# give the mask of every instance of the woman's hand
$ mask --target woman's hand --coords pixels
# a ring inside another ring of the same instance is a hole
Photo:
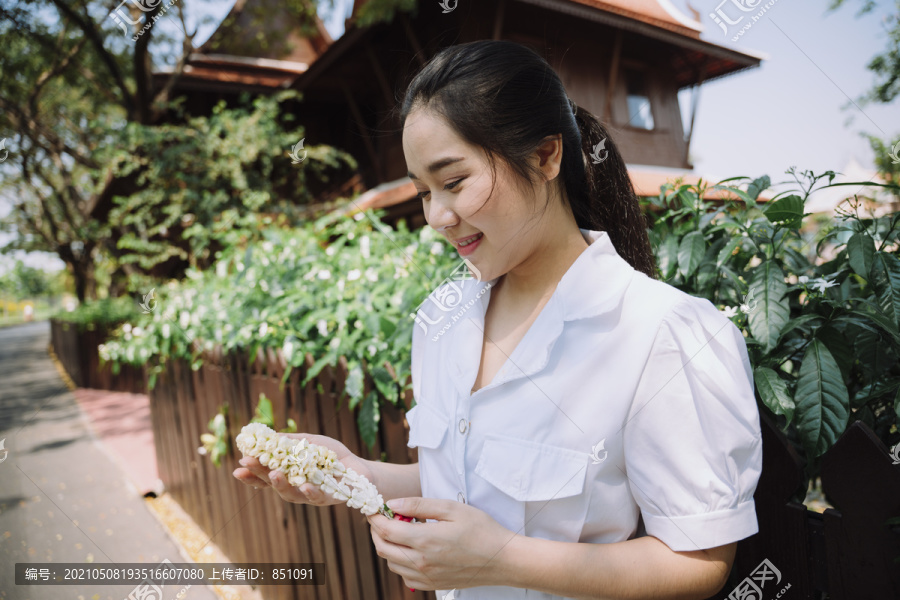
[[[324,506],[344,503],[323,492],[318,486],[308,482],[303,484],[298,488],[289,484],[284,473],[270,470],[253,457],[245,456],[238,462],[243,466],[233,470],[233,476],[243,483],[258,489],[271,486],[285,501],[301,504]],[[335,439],[319,435],[297,433],[295,434],[278,434],[293,439],[307,439],[310,443],[322,446],[334,451],[338,459],[346,468],[350,468],[372,481],[372,474],[367,461],[356,456],[343,444]]]
[[[499,571],[499,553],[517,535],[502,526],[484,511],[456,501],[424,498],[404,498],[390,501],[389,506],[397,513],[420,520],[437,519],[436,523],[408,523],[398,520],[391,520],[380,514],[368,516],[373,540],[378,555],[387,560],[390,570],[402,576],[406,585],[413,589],[436,590],[460,589],[485,585],[501,585],[504,578]]]

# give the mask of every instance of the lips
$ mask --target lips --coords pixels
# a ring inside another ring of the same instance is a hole
[[[483,233],[479,233],[474,235],[454,241],[457,247],[464,247],[474,242],[483,237]]]

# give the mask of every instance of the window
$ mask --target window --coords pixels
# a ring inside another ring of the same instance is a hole
[[[649,130],[654,129],[654,122],[650,99],[647,89],[645,71],[633,69],[625,69],[624,73],[627,98],[629,125],[638,128]]]

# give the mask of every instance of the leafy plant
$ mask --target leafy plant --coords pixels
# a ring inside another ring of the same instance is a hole
[[[817,473],[819,460],[852,421],[863,420],[889,446],[897,441],[900,418],[900,264],[897,257],[900,214],[877,217],[861,215],[859,201],[849,201],[840,209],[836,222],[817,232],[810,225],[803,206],[813,190],[831,186],[835,174],[790,171],[793,187],[763,204],[758,201],[760,192],[771,185],[770,177],[730,179],[713,186],[701,181],[694,185],[667,184],[650,203],[658,209],[650,232],[661,279],[693,295],[705,297],[718,306],[741,328],[746,338],[760,406],[776,419],[808,461],[808,475]],[[718,204],[704,199],[715,192],[725,198]]]
[[[267,398],[265,394],[261,393],[255,412],[255,416],[249,421],[252,423],[258,422],[267,425],[270,429],[275,429],[275,424],[274,413],[271,400]],[[295,433],[297,430],[296,422],[291,418],[287,418],[288,427],[278,431],[285,433]]]
[[[202,445],[197,451],[202,455],[208,455],[215,466],[220,466],[221,461],[221,457],[227,454],[230,444],[230,436],[228,435],[227,420],[227,403],[220,408],[218,413],[208,422],[208,428],[211,433],[204,433],[200,435]]]
[[[351,410],[360,407],[357,416],[361,435],[370,448],[374,445],[382,401],[396,404],[408,386],[413,321],[409,316],[435,286],[460,263],[458,257],[430,227],[411,233],[402,222],[395,230],[384,224],[376,213],[369,211],[349,217],[331,214],[291,231],[270,227],[261,230],[262,242],[229,247],[221,252],[213,268],[206,271],[190,269],[185,280],[155,286],[156,308],[119,328],[112,339],[99,348],[104,361],[147,365],[151,390],[166,361],[179,358],[190,361],[195,370],[202,364],[202,352],[221,344],[224,352],[240,348],[255,357],[259,348],[279,348],[288,364],[285,381],[293,368],[304,364],[307,353],[315,359],[302,384],[316,377],[328,365],[335,366],[342,355],[348,361],[349,377],[341,400],[348,397]],[[363,394],[365,373],[371,376],[375,387],[369,394]]]
[[[140,314],[140,307],[132,298],[125,296],[124,297],[108,298],[79,304],[73,311],[61,310],[54,314],[53,318],[75,324],[82,331],[118,326],[130,320],[138,318]]]

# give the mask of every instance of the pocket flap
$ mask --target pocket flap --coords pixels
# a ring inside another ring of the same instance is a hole
[[[436,448],[441,444],[448,428],[447,419],[428,405],[417,404],[405,414],[410,427],[409,438],[407,446],[411,448],[417,447]]]
[[[492,434],[485,441],[481,455],[475,469],[475,473],[503,492],[519,501],[545,501],[573,496],[582,493],[586,477],[589,454],[547,444]]]

